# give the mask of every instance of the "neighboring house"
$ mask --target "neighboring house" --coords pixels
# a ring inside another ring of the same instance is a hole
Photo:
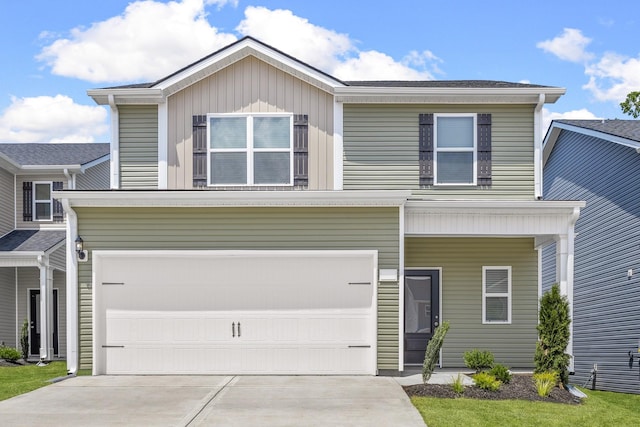
[[[442,351],[442,367],[463,367],[463,352],[476,347],[492,350],[498,361],[514,367],[533,367],[540,279],[537,249],[552,240],[570,241],[581,202],[541,201],[542,106],[556,101],[564,92],[562,88],[495,81],[343,82],[257,40],[246,37],[155,83],[91,90],[87,93],[100,105],[110,105],[112,117],[111,192],[60,191],[55,194],[65,202],[71,241],[80,235],[90,262],[77,263],[72,248],[68,248],[69,333],[68,370],[92,369],[93,374],[216,373],[397,374],[423,361],[426,345],[435,327],[445,319],[452,323]],[[564,253],[558,279],[568,291],[570,253]]]
[[[592,385],[591,372],[597,363],[596,389],[623,392],[640,393],[640,329],[640,208],[640,120],[557,120],[552,123],[545,139],[544,152],[544,200],[585,200],[586,204],[576,225],[573,321],[575,372],[574,383]],[[546,290],[555,280],[556,262],[556,244],[543,250],[543,283]]]
[[[0,343],[21,349],[20,339],[23,322],[28,322],[29,344],[29,357],[42,360],[65,358],[67,345],[66,324],[66,220],[61,201],[53,196],[54,191],[65,189],[103,189],[109,187],[109,144],[18,144],[0,143]]]

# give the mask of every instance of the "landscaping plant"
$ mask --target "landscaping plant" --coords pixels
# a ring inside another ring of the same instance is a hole
[[[20,342],[22,354],[22,358],[26,361],[28,357],[29,349],[29,324],[26,318],[22,325],[21,329]]]
[[[547,397],[550,393],[553,388],[557,385],[558,381],[558,376],[556,372],[542,372],[538,373],[534,373],[533,377],[538,395],[542,397]]]
[[[496,364],[490,369],[489,374],[494,376],[503,383],[507,384],[511,381],[512,375],[511,371],[505,366],[501,364]]]
[[[485,351],[477,349],[473,349],[464,353],[464,362],[467,367],[474,370],[477,373],[482,371],[488,369],[492,368],[494,361],[494,357],[493,353],[489,351]]]
[[[10,362],[16,362],[21,356],[20,352],[16,349],[11,347],[1,346],[0,347],[0,359],[3,359]]]
[[[462,374],[458,373],[457,377],[453,378],[453,380],[451,384],[453,391],[457,394],[463,394],[465,389],[464,382],[464,378]]]
[[[543,295],[540,302],[539,323],[537,327],[539,338],[537,342],[534,360],[536,373],[548,372],[552,371],[558,373],[559,379],[563,385],[568,384],[568,367],[571,356],[565,353],[570,337],[570,321],[569,304],[566,296],[561,296],[558,284],[554,284],[550,290]]]
[[[432,374],[439,359],[439,353],[446,335],[450,326],[448,321],[444,321],[436,328],[432,337],[429,341],[426,349],[424,362],[423,363],[422,373],[423,383],[426,384]]]
[[[501,387],[502,382],[492,375],[486,372],[479,372],[474,375],[473,379],[475,383],[479,388],[490,391],[496,391]]]

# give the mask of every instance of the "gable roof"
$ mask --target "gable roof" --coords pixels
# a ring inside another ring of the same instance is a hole
[[[611,142],[637,149],[640,149],[640,120],[624,120],[615,119],[611,120],[553,120],[548,130],[543,143],[543,164],[545,164],[551,153],[562,131],[568,131],[598,138]]]
[[[566,92],[564,88],[531,84],[484,80],[424,81],[343,81],[254,38],[247,36],[155,82],[143,83],[89,90],[87,93],[100,105],[134,104],[157,104],[165,102],[169,96],[211,75],[224,68],[249,56],[253,56],[297,78],[336,96],[337,102],[416,103],[515,103],[526,104],[553,103]]]
[[[81,169],[95,163],[108,160],[110,152],[110,144],[104,143],[0,143],[0,157],[12,166],[16,170],[51,169]]]

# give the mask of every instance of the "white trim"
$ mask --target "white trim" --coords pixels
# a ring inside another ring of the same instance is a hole
[[[512,323],[512,266],[482,266],[482,324],[487,325],[494,325],[499,324],[503,325]],[[486,319],[486,300],[491,297],[500,298],[507,297],[507,321],[490,321]],[[506,270],[507,272],[508,287],[506,293],[488,293],[487,290],[486,273],[490,270]]]
[[[542,92],[539,96],[539,100],[534,110],[534,173],[535,199],[542,199],[542,181],[543,177],[542,170],[542,135],[543,117],[542,108],[545,102],[545,96]]]
[[[111,113],[111,130],[110,159],[110,189],[118,189],[120,186],[120,176],[119,137],[119,111],[115,102],[115,98],[113,94],[108,94],[108,104],[110,105]]]
[[[477,113],[436,113],[434,116],[433,137],[434,141],[434,157],[433,161],[434,169],[434,186],[477,186]],[[451,153],[455,153],[456,152],[465,153],[472,152],[472,182],[467,183],[447,182],[438,183],[438,152]],[[441,117],[446,118],[451,117],[472,118],[472,147],[458,147],[438,148],[438,119]]]
[[[79,336],[78,321],[79,312],[78,303],[78,277],[77,260],[76,255],[74,242],[77,236],[77,216],[75,212],[72,208],[68,199],[62,199],[61,202],[67,217],[66,242],[71,243],[66,245],[66,318],[67,322],[66,331],[66,340],[67,346],[66,355],[68,372],[72,374],[77,372],[79,360],[78,345]]]
[[[53,181],[32,181],[32,221],[37,222],[42,222],[53,221]],[[37,199],[36,194],[37,193],[36,186],[39,185],[49,185],[49,199]],[[36,208],[37,204],[44,204],[49,203],[49,217],[45,218],[37,218],[37,210]]]
[[[398,358],[398,372],[404,372],[404,297],[405,257],[405,212],[404,205],[399,206],[399,258],[398,297],[398,308],[399,312],[398,327],[399,334],[398,341],[398,347],[399,351]]]
[[[343,171],[344,163],[344,145],[343,138],[344,126],[343,103],[339,102],[334,97],[333,138],[333,155],[334,183],[333,190],[343,190],[344,169]]]
[[[168,102],[158,104],[158,190],[166,190],[168,187]]]

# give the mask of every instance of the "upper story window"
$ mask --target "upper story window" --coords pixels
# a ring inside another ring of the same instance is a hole
[[[33,219],[36,221],[52,221],[52,206],[53,202],[52,195],[52,182],[33,182],[33,211],[34,215]]]
[[[208,154],[207,163],[208,185],[213,186],[293,186],[293,114],[285,114],[216,115],[210,113],[207,117],[207,128]]]
[[[476,185],[476,167],[476,114],[436,114],[435,119],[435,128],[434,149],[435,153],[434,172],[436,185]]]

